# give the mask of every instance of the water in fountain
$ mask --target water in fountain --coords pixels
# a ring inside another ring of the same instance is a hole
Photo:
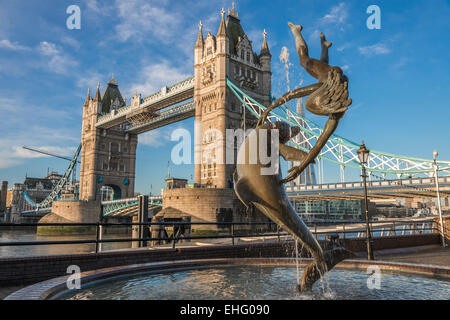
[[[298,242],[299,241],[295,240],[295,245],[296,263],[296,267],[297,285],[297,289],[299,292],[300,286],[300,274],[299,259]]]

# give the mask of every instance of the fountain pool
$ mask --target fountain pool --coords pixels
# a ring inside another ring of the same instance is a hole
[[[414,300],[435,299],[450,300],[450,282],[421,276],[394,273],[382,271],[378,289],[374,286],[366,271],[351,269],[334,269],[327,274],[324,281],[319,281],[313,286],[313,292],[298,294],[295,287],[296,271],[295,264],[283,264],[234,264],[198,266],[183,268],[150,271],[123,275],[91,282],[85,285],[79,290],[67,290],[54,295],[53,299],[68,300],[174,300],[185,299],[212,300],[261,300],[272,299],[276,300],[291,299],[302,300],[306,299],[369,300]]]

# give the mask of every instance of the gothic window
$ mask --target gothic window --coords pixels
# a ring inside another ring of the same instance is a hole
[[[122,151],[125,153],[127,153],[127,147],[124,146]]]
[[[239,73],[239,68],[236,64],[234,68],[234,73],[237,74]]]
[[[108,170],[108,164],[106,160],[104,160],[103,163],[103,170]]]
[[[250,71],[251,70],[247,69],[247,77],[250,78]]]
[[[125,170],[124,164],[121,162],[119,166],[119,170],[120,172],[124,172]]]
[[[247,58],[247,61],[250,62],[250,52],[247,52],[247,56],[246,54]]]
[[[110,165],[110,170],[113,171],[117,171],[118,169],[118,164],[115,162],[111,162]]]
[[[207,55],[211,55],[212,53],[212,48],[210,47],[208,48],[207,49]]]
[[[244,50],[241,50],[241,58],[243,61],[244,57]]]
[[[113,152],[117,152],[119,151],[119,147],[118,143],[112,142],[111,144],[111,148],[110,146],[111,150],[109,151]]]

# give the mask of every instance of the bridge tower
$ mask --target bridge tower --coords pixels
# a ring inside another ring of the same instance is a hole
[[[117,82],[112,78],[108,83],[106,88],[101,96],[99,84],[94,99],[90,97],[89,91],[83,107],[82,130],[82,144],[80,177],[79,196],[80,200],[101,201],[101,187],[112,187],[114,199],[134,197],[135,167],[137,140],[137,135],[124,132],[122,124],[108,129],[102,129],[96,128],[97,117],[110,112],[125,105],[125,102],[119,90]]]
[[[243,114],[246,110],[241,103],[227,87],[226,81],[227,77],[253,98],[267,107],[271,102],[270,98],[271,86],[271,56],[264,31],[264,38],[259,55],[253,50],[252,43],[246,35],[240,22],[239,16],[234,7],[229,11],[225,21],[225,12],[222,8],[222,16],[218,32],[216,36],[208,32],[207,37],[203,38],[202,25],[200,21],[198,35],[194,51],[195,55],[194,75],[195,79],[195,89],[194,93],[196,126],[195,131],[196,160],[195,171],[195,184],[206,185],[215,188],[230,188],[232,184],[232,176],[236,164],[226,164],[226,147],[225,142],[227,129],[251,129],[251,114]],[[235,160],[237,153],[235,148]]]

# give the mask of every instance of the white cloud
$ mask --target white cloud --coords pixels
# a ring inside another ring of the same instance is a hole
[[[161,61],[163,62],[148,65],[144,67],[138,76],[138,81],[130,86],[130,87],[124,91],[127,92],[128,96],[132,96],[134,92],[141,93],[143,97],[147,96],[155,92],[160,90],[163,86],[169,86],[185,79],[193,75],[192,74],[183,72],[181,69],[171,66],[168,61]]]
[[[144,145],[154,147],[160,147],[172,142],[171,139],[171,135],[173,131],[181,128],[186,129],[180,125],[174,127],[165,127],[161,128],[138,135],[138,143]]]
[[[75,153],[76,147],[72,146],[68,147],[46,146],[27,146],[29,147],[46,152],[60,156],[67,157],[72,157]],[[25,149],[21,146],[12,146],[13,153],[11,155],[12,158],[32,159],[36,158],[40,158],[51,157],[51,156]]]
[[[97,0],[85,0],[87,8],[90,10],[91,10],[96,13],[102,12],[101,11],[100,6],[98,4]]]
[[[81,45],[80,42],[73,38],[68,36],[64,36],[61,38],[61,42],[70,46],[77,50],[80,49]]]
[[[38,50],[44,58],[46,68],[52,72],[59,74],[64,74],[68,72],[70,68],[76,67],[79,63],[67,54],[63,53],[61,49],[55,44],[47,41],[44,41],[39,43]]]
[[[182,17],[177,14],[170,11],[170,10],[144,0],[132,0],[128,1],[116,0],[115,5],[118,11],[118,15],[121,21],[116,27],[117,35],[120,41],[126,41],[130,39],[140,41],[145,38],[153,38],[159,41],[168,41],[175,35],[174,30],[178,30],[177,29]]]
[[[11,41],[7,39],[2,39],[4,40],[0,40],[0,48],[9,49],[9,50],[18,51],[26,51],[30,50],[30,48],[19,44],[16,42],[11,42]]]
[[[43,55],[50,56],[58,55],[60,53],[55,44],[44,41],[39,44],[39,50]]]
[[[359,52],[363,55],[368,56],[381,55],[388,54],[392,51],[384,44],[380,43],[372,45],[360,47],[358,48]]]
[[[83,73],[83,75],[80,75],[76,83],[77,87],[84,88],[89,88],[91,89],[91,93],[92,95],[92,90],[96,88],[98,82],[100,82],[100,84],[104,83],[104,80],[108,77],[104,74],[99,73],[95,71],[88,71]]]
[[[28,146],[65,156],[71,156],[74,152],[74,148],[79,142],[79,132],[78,125],[70,126],[61,125],[63,121],[72,120],[73,114],[67,111],[55,109],[44,105],[35,105],[21,98],[7,97],[4,98],[0,97],[0,112],[2,121],[2,125],[0,129],[0,168],[12,167],[21,163],[26,159],[34,158],[43,156],[22,149],[23,146]]]
[[[349,15],[348,10],[344,2],[340,2],[339,5],[332,7],[331,11],[321,18],[320,22],[324,24],[341,24],[345,23]]]

